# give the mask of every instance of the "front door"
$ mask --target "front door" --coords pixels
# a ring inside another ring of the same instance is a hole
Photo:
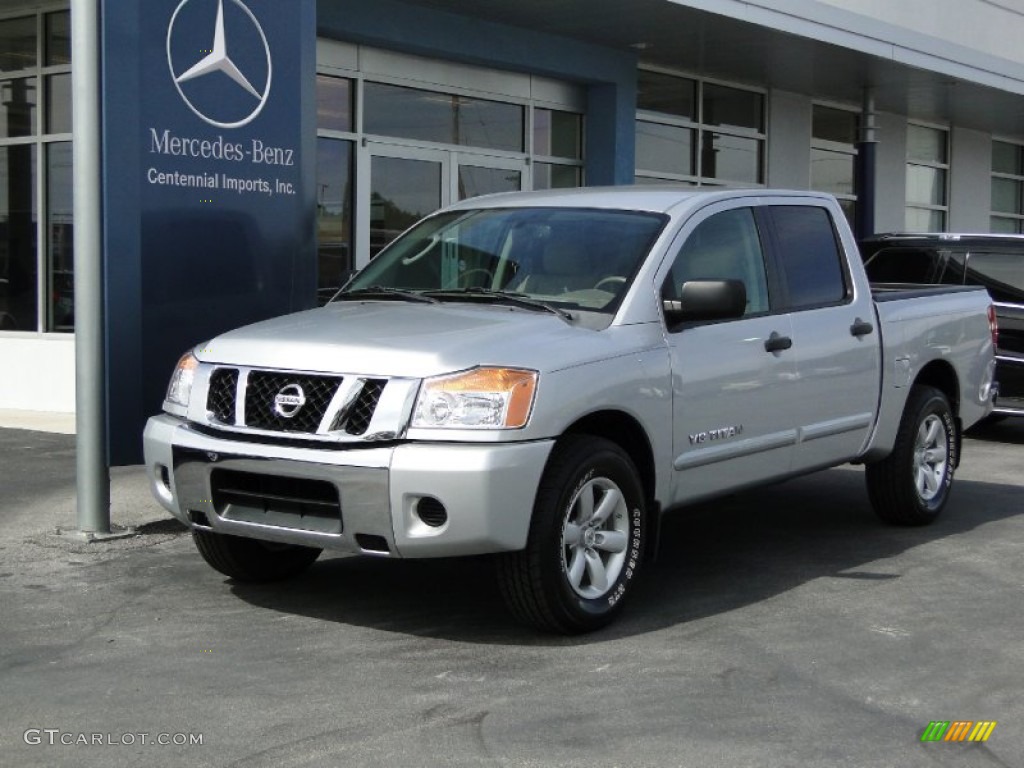
[[[751,207],[714,206],[694,227],[687,227],[673,249],[675,255],[663,285],[663,300],[672,301],[685,281],[706,279],[743,281],[748,303],[743,317],[666,328],[672,365],[674,434],[674,502],[687,502],[789,473],[797,433],[792,411],[797,377],[794,357],[786,346],[791,334],[790,317],[773,309],[775,298],[769,291],[762,241]]]

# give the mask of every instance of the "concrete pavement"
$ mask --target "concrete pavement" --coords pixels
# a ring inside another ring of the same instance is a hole
[[[678,514],[665,527],[660,553],[620,623],[582,639],[542,636],[513,624],[503,609],[486,559],[408,563],[327,556],[292,582],[260,587],[233,583],[204,565],[185,533],[150,499],[140,467],[117,469],[112,474],[113,520],[140,531],[133,539],[88,544],[57,532],[74,526],[74,437],[0,428],[0,766],[702,766],[1019,766],[1024,764],[1024,625],[1020,600],[1024,577],[1024,419],[993,426],[968,440],[951,502],[937,524],[925,529],[890,529],[874,520],[859,469],[847,467],[732,497]],[[921,733],[932,720],[995,720],[998,724],[985,744],[920,742]]]

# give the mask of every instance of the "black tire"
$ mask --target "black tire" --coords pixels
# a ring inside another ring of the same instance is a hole
[[[929,524],[935,520],[948,500],[957,461],[957,432],[952,410],[945,394],[930,386],[914,386],[910,392],[901,421],[893,451],[884,460],[866,466],[866,479],[870,500],[878,516],[887,523],[905,526],[919,526]]]
[[[505,602],[516,619],[546,631],[568,634],[588,632],[604,626],[618,614],[639,572],[646,535],[646,516],[644,496],[638,474],[630,458],[618,445],[602,438],[584,435],[567,435],[558,442],[548,462],[537,493],[527,545],[523,551],[498,557],[498,579]]]
[[[281,544],[193,529],[193,539],[196,547],[206,562],[217,571],[238,581],[251,582],[269,582],[283,580],[296,575],[307,569],[321,553],[322,549],[286,544]]]

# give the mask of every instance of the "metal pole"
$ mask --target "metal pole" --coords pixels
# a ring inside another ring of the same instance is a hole
[[[74,285],[75,300],[77,517],[78,531],[87,538],[110,533],[110,477],[106,451],[105,365],[101,207],[100,0],[71,0],[73,121]]]
[[[877,141],[876,137],[874,97],[870,89],[866,88],[864,92],[861,116],[861,136],[858,145],[858,154],[856,159],[857,201],[854,227],[857,238],[865,238],[875,233],[876,182],[876,155]]]

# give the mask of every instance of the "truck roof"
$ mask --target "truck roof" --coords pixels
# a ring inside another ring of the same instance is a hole
[[[780,190],[760,188],[738,189],[701,189],[680,185],[623,185],[619,186],[593,187],[522,192],[501,193],[471,198],[449,207],[454,210],[465,209],[515,207],[571,207],[600,208],[668,213],[680,207],[697,207],[714,201],[747,197],[786,196],[832,200],[831,195],[805,190]]]

